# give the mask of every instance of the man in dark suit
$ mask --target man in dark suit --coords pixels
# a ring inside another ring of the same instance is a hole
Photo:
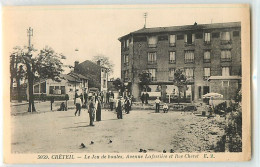
[[[91,102],[90,102],[88,111],[89,113],[90,124],[88,125],[93,126],[94,126],[93,122],[94,118],[95,107],[94,98],[94,96],[91,100]]]
[[[122,119],[122,103],[120,97],[118,100],[116,111],[117,109],[117,117],[118,119]]]
[[[147,105],[148,103],[149,95],[147,91],[145,95],[145,101]]]

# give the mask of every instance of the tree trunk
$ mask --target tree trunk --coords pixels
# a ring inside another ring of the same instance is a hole
[[[20,77],[18,77],[16,78],[17,82],[17,94],[19,104],[21,102],[22,102],[21,94],[20,85]]]
[[[19,66],[18,74],[16,79],[17,81],[17,90],[18,102],[22,102],[21,94],[20,83],[21,78],[22,66]]]
[[[33,78],[33,74],[31,70],[31,67],[28,63],[27,66],[27,73],[28,77],[29,93],[29,103],[28,112],[36,112],[35,106],[34,103],[33,88],[33,83],[34,79]]]
[[[178,92],[178,106],[180,102],[180,88],[177,89],[179,89]]]
[[[12,101],[13,93],[13,76],[11,74],[11,78],[10,89],[10,103]]]

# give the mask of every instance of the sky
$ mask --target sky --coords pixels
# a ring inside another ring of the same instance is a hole
[[[32,26],[33,30],[32,45],[39,50],[47,46],[52,47],[56,52],[61,53],[68,58],[62,62],[66,65],[73,65],[75,61],[82,62],[86,60],[90,60],[95,56],[101,54],[109,57],[112,63],[115,64],[114,72],[110,77],[120,77],[121,57],[120,43],[118,38],[136,30],[143,28],[144,24],[144,20],[143,13],[148,12],[147,23],[147,28],[154,27],[160,27],[184,25],[192,25],[195,21],[199,24],[205,24],[227,22],[234,22],[243,20],[243,12],[240,11],[243,6],[212,5],[197,5],[193,6],[189,5],[141,5],[137,6],[133,5],[129,6],[124,5],[114,6],[64,6],[20,7],[5,7],[3,14],[3,34],[4,56],[9,56],[15,46],[23,46],[28,45],[27,29]]]

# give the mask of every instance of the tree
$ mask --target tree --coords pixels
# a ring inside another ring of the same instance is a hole
[[[110,61],[109,57],[107,57],[103,55],[99,54],[101,55],[94,56],[92,60],[94,62],[100,61],[100,64],[108,69],[108,75],[114,74],[113,73],[114,64]]]
[[[21,66],[20,66],[25,72],[25,76],[28,81],[29,103],[28,112],[34,112],[36,111],[34,103],[33,90],[33,86],[35,79],[39,80],[40,79],[52,79],[58,81],[58,77],[63,70],[62,67],[62,63],[60,59],[65,57],[63,55],[55,53],[53,49],[49,47],[47,47],[41,50],[40,51],[38,55],[35,55],[36,50],[30,47],[27,49],[22,49],[18,47],[14,48],[14,52],[11,54],[16,54],[17,57],[20,61]]]
[[[139,74],[140,85],[142,89],[145,89],[147,91],[148,86],[151,82],[152,81],[152,77],[151,73],[150,73],[147,71],[141,71],[143,72]]]
[[[120,90],[121,96],[123,91],[124,93],[124,84],[120,78],[118,78],[114,80],[113,83],[113,84],[117,90]]]
[[[179,91],[178,98],[178,105],[180,101],[180,94],[181,90],[182,90],[186,91],[187,87],[187,79],[185,75],[184,75],[182,70],[180,69],[176,69],[174,73],[174,77],[173,81],[174,85],[178,87],[178,93]]]
[[[18,102],[20,102],[22,101],[21,97],[20,80],[23,79],[25,76],[25,72],[23,68],[23,65],[21,65],[21,58],[17,55],[20,53],[14,52],[15,53],[11,54],[10,59],[10,75],[11,73],[10,78],[11,78],[10,87],[10,93],[12,96],[14,92],[13,91],[13,83],[14,79],[16,80],[17,88],[17,95],[16,93],[18,100],[17,98]],[[11,98],[10,99],[11,101]]]

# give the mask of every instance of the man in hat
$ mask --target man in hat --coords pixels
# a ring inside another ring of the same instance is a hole
[[[149,95],[148,92],[146,92],[145,97],[145,103],[148,104]]]
[[[126,114],[129,114],[130,110],[130,99],[127,97],[126,96],[125,103],[125,110]]]
[[[76,107],[75,117],[78,111],[78,116],[80,116],[81,109],[82,105],[82,102],[79,96],[76,96],[76,97],[75,103]]]
[[[109,98],[110,110],[113,111],[114,104],[114,100],[111,95]]]
[[[156,109],[155,112],[158,113],[159,113],[160,105],[160,101],[158,96],[157,99],[155,101],[156,105]]]
[[[92,97],[90,102],[88,111],[89,113],[90,124],[88,125],[93,126],[95,125],[93,123],[94,119],[93,121],[95,109],[94,97]]]
[[[145,99],[145,95],[146,94],[142,93],[141,98],[142,104],[144,104]]]
[[[118,119],[122,119],[122,100],[124,99],[120,97],[122,96],[120,96],[117,102],[117,108],[116,106],[117,113],[117,117]]]

